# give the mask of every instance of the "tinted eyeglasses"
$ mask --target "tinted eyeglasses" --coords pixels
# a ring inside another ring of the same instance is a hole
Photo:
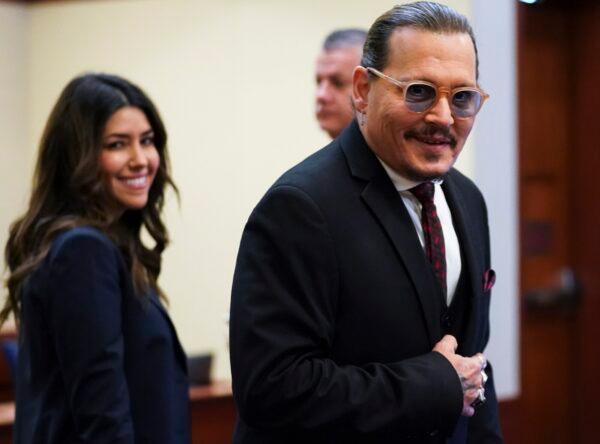
[[[437,86],[429,82],[420,80],[410,81],[403,82],[388,76],[373,68],[367,67],[367,71],[399,87],[402,91],[405,104],[410,111],[417,113],[425,113],[436,105],[443,93],[449,95],[449,102],[452,115],[456,118],[469,118],[476,115],[489,95],[479,88],[473,87],[460,87],[452,89]]]

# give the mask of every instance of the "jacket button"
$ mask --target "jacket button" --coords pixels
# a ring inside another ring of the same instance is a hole
[[[452,326],[452,318],[450,314],[448,313],[444,313],[441,320],[442,326],[443,327],[447,330],[449,330]]]

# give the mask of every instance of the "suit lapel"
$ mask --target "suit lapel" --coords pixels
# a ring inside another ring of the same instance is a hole
[[[464,353],[469,356],[476,352],[476,341],[482,328],[480,316],[477,316],[481,299],[481,278],[483,271],[482,261],[478,259],[477,250],[483,246],[477,244],[477,230],[473,223],[479,215],[471,214],[461,197],[451,173],[446,176],[442,187],[452,215],[454,227],[457,234],[462,252],[463,261],[462,266],[468,277],[468,288],[467,295],[470,299],[471,310],[466,321],[465,342],[463,346]]]
[[[379,222],[393,245],[406,269],[418,296],[432,347],[441,337],[440,315],[441,311],[441,296],[426,258],[424,254],[413,224],[402,200],[385,171],[367,145],[355,121],[343,134],[340,139],[345,154],[351,171],[354,176],[367,182],[361,194],[361,198]]]
[[[168,324],[174,339],[173,343],[176,351],[176,354],[181,366],[187,375],[187,356],[180,343],[174,326],[168,314],[154,291],[151,291],[148,298],[155,307],[157,308]]]

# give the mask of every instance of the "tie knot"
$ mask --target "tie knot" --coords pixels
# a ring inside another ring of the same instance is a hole
[[[423,206],[433,203],[434,191],[434,184],[428,181],[418,185],[418,186],[414,187],[409,190],[419,201]]]

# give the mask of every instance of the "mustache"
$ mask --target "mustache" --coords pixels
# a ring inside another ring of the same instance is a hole
[[[407,132],[406,135],[407,138],[441,138],[448,139],[452,146],[456,145],[456,139],[451,133],[449,128],[433,124],[426,124],[423,126]]]

